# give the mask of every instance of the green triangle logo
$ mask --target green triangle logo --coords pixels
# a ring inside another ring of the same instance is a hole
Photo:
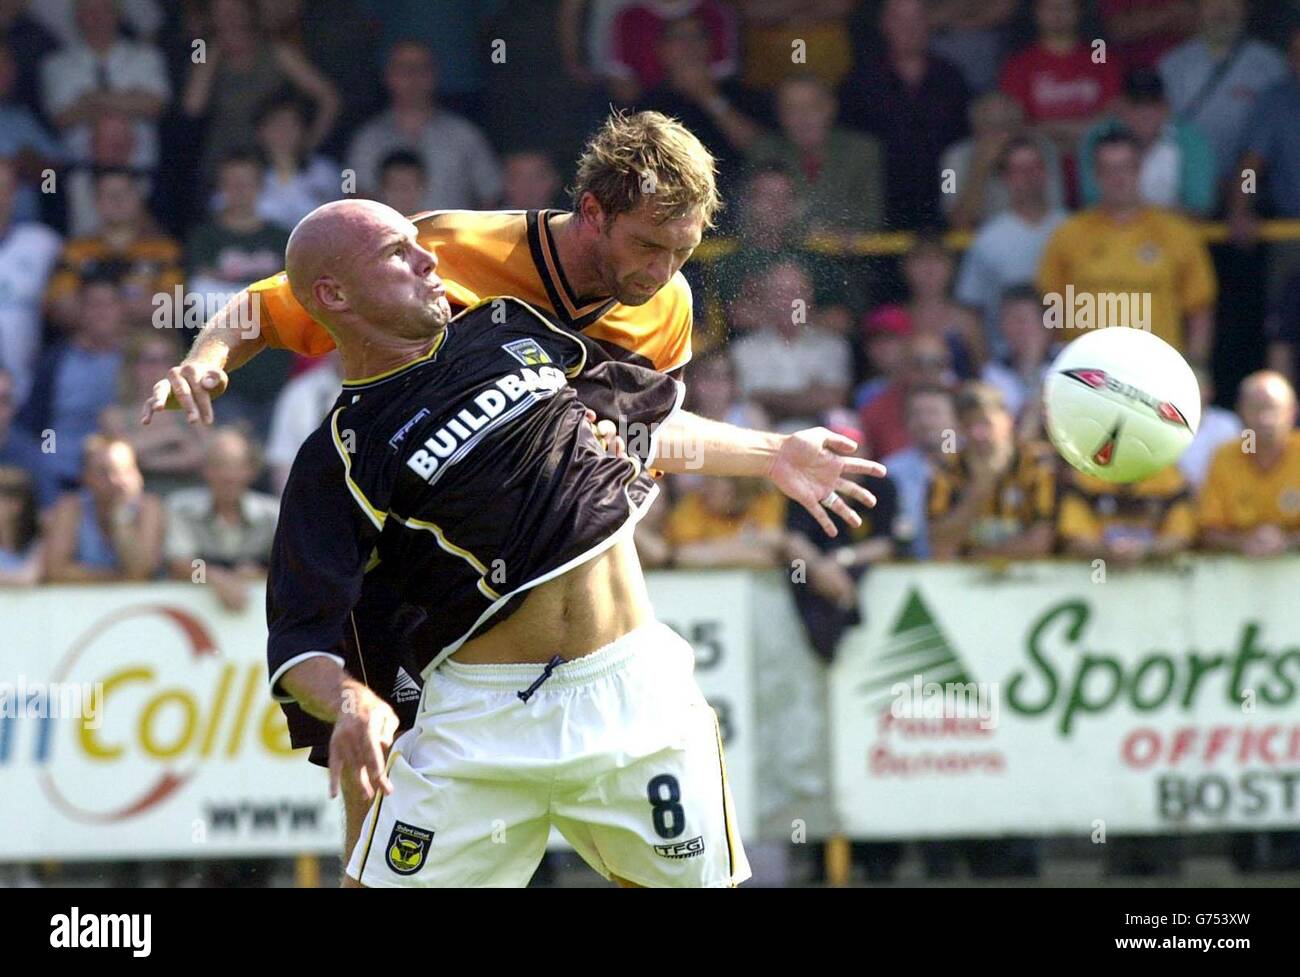
[[[898,682],[912,683],[919,674],[922,684],[933,682],[942,685],[949,683],[965,684],[972,681],[963,662],[940,628],[917,590],[913,588],[909,593],[903,607],[877,655],[870,661],[868,678],[858,686],[858,691],[867,697],[869,710],[875,713],[887,708],[892,698],[890,690]]]

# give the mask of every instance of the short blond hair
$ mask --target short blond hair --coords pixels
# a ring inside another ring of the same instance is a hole
[[[678,121],[658,112],[646,111],[631,114],[616,110],[587,144],[579,160],[575,182],[570,191],[575,212],[584,194],[591,192],[610,219],[636,209],[645,198],[653,200],[655,220],[660,222],[685,217],[699,208],[706,228],[714,227],[714,218],[723,205],[716,184],[716,161],[699,139]]]

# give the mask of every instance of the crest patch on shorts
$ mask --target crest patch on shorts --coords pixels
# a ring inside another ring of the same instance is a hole
[[[389,869],[400,875],[411,875],[417,872],[425,862],[434,832],[396,820],[387,846],[386,859]]]

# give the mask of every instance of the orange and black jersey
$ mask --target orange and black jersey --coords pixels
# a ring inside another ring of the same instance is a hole
[[[429,212],[412,217],[420,244],[437,254],[437,273],[443,280],[454,312],[486,299],[501,295],[517,297],[545,312],[555,321],[600,343],[610,356],[676,375],[691,357],[692,299],[690,287],[680,272],[648,302],[639,306],[625,306],[608,297],[576,296],[559,264],[550,222],[563,211],[477,211],[453,210]],[[259,325],[269,345],[318,356],[335,347],[331,336],[296,302],[283,272],[249,286],[260,302]]]
[[[1056,457],[1050,446],[1041,442],[1029,442],[1017,446],[1010,463],[971,527],[968,544],[993,545],[1021,534],[1037,523],[1054,521],[1057,502],[1057,468]],[[937,467],[932,476],[928,500],[928,518],[932,523],[948,514],[958,504],[970,481],[970,474],[963,455],[958,453],[951,464]]]
[[[653,459],[654,439],[630,439],[626,458],[606,454],[585,418],[584,406],[652,430],[679,408],[683,387],[658,371],[607,358],[600,346],[550,323],[521,301],[507,300],[505,322],[497,322],[497,305],[474,307],[458,316],[428,355],[393,372],[347,384],[329,415],[298,452],[283,496],[268,581],[268,662],[273,692],[289,705],[277,686],[285,671],[309,656],[326,655],[344,664],[351,612],[374,581],[385,615],[399,609],[424,612],[411,645],[421,650],[411,666],[424,675],[465,641],[493,626],[518,605],[524,592],[593,558],[630,532],[658,491],[645,466]],[[295,706],[288,710],[294,746],[320,741]],[[385,680],[394,676],[395,656],[384,654]]]
[[[1197,531],[1196,509],[1191,490],[1176,466],[1170,466],[1150,477],[1131,484],[1111,484],[1079,472],[1072,472],[1062,491],[1057,527],[1061,541],[1097,544],[1129,539],[1150,543],[1194,539]]]

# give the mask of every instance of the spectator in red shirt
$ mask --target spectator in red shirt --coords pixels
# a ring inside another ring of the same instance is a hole
[[[734,9],[720,0],[638,0],[617,13],[612,27],[611,88],[619,100],[629,102],[665,81],[666,71],[660,55],[660,40],[672,22],[686,18],[696,18],[707,31],[711,74],[715,80],[727,79],[737,72],[739,64],[738,24]]]
[[[1003,70],[1000,88],[1024,107],[1026,121],[1051,138],[1057,145],[1071,175],[1076,148],[1082,135],[1100,116],[1108,104],[1121,90],[1122,75],[1114,57],[1094,49],[1093,44],[1082,37],[1079,30],[1080,13],[1078,0],[1035,0],[1035,17],[1038,33],[1038,42],[1009,59]]]
[[[1126,70],[1137,67],[1153,67],[1166,51],[1189,37],[1197,28],[1197,9],[1193,0],[1099,0],[1099,10],[1112,53],[1116,55]]]

